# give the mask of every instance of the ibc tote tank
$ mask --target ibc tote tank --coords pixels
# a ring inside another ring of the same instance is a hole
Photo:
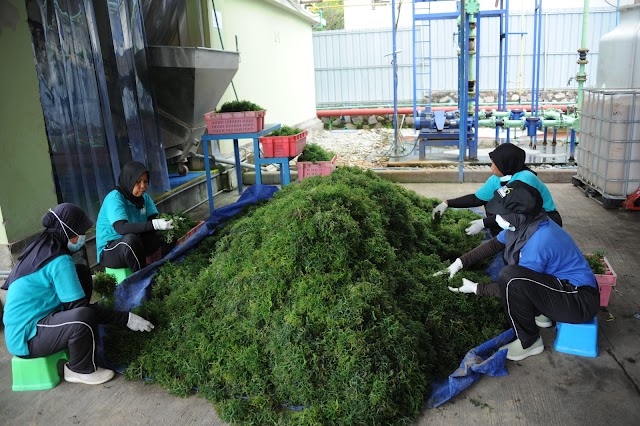
[[[619,7],[620,17],[619,25],[600,39],[596,86],[585,93],[582,108],[584,127],[581,131],[580,153],[576,158],[578,165],[578,175],[605,195],[624,197],[637,189],[640,185],[640,4]]]

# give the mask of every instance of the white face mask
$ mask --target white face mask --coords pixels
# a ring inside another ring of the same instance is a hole
[[[496,222],[502,229],[506,230],[515,231],[515,227],[511,226],[510,223],[503,219],[500,215],[496,215]]]
[[[513,175],[505,175],[507,176],[503,176],[499,178],[500,182],[509,182],[511,180],[512,176]]]
[[[69,240],[67,244],[68,249],[72,252],[78,251],[85,243],[86,239],[86,235],[81,235],[77,234],[74,230],[61,220],[59,216],[51,209],[48,209],[56,218],[60,223],[62,225],[62,229],[65,234]],[[69,235],[64,228],[70,229],[69,230],[78,236],[78,240],[75,244],[70,241]]]
[[[79,237],[78,235],[78,240],[75,244],[70,241],[68,241],[67,245],[68,249],[72,252],[75,252],[79,250],[84,246],[86,239],[86,235],[80,235]]]

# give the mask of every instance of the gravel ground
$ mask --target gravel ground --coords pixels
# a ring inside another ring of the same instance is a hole
[[[391,157],[397,155],[393,151],[393,144],[394,134],[393,129],[382,128],[369,130],[344,130],[322,131],[309,139],[307,143],[314,143],[337,154],[337,166],[356,166],[364,169],[369,168],[386,167]],[[405,145],[400,145],[405,149],[400,149],[399,156],[408,161],[417,159],[416,154],[410,155],[413,147],[413,132],[409,129],[403,129],[403,133],[408,141]],[[424,167],[440,169],[458,169],[457,161],[448,165],[440,163],[434,165],[424,164]],[[547,164],[534,167],[537,169],[547,169],[576,167],[557,164]],[[490,166],[465,163],[465,168],[471,170],[487,170]],[[479,144],[481,148],[492,150],[494,146],[494,140],[481,140]],[[526,146],[521,145],[523,149],[527,150]]]

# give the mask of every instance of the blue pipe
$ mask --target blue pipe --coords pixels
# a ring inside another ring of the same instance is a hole
[[[395,0],[392,0],[392,44],[393,80],[393,93],[394,113],[393,117],[394,135],[394,149],[397,149],[398,136],[397,121],[397,106],[398,102],[397,95],[397,87],[398,83],[397,74],[397,64],[396,41],[395,12]]]
[[[461,48],[461,53],[459,56],[459,107],[460,113],[459,152],[459,183],[464,181],[463,169],[464,155],[466,151],[467,142],[468,92],[468,58],[469,42],[468,38],[469,30],[469,20],[465,8],[465,2],[460,1],[460,26],[459,37]]]
[[[415,34],[416,30],[415,7],[415,0],[412,4],[412,16],[414,16],[412,23],[413,30],[412,33],[413,59],[413,95],[413,110],[414,124],[418,118],[417,109],[417,89],[416,66],[416,39]],[[430,103],[433,101],[430,99]]]
[[[533,47],[533,52],[532,63],[533,67],[532,72],[532,87],[531,110],[532,116],[535,116],[537,113],[535,106],[535,101],[536,85],[535,87],[536,79],[536,75],[537,69],[536,65],[539,58],[536,53],[537,51],[537,41],[538,23],[537,14],[539,6],[539,0],[535,0],[534,19],[534,24]]]
[[[480,39],[480,23],[481,19],[477,15],[476,22],[476,30],[475,47],[476,51],[475,58],[476,65],[475,80],[475,93],[474,100],[475,106],[473,123],[474,133],[474,138],[469,155],[469,159],[477,160],[478,142],[478,125],[479,103],[479,95],[480,91],[479,87],[480,75],[480,57],[479,53]]]
[[[538,35],[537,33],[538,40],[537,53],[538,59],[537,63],[536,84],[536,91],[535,95],[536,103],[536,114],[539,115],[539,100],[540,92],[539,83],[541,71],[541,48],[542,44],[541,42],[543,32],[542,23],[542,0],[539,0],[539,10],[538,17],[539,21],[538,28]]]

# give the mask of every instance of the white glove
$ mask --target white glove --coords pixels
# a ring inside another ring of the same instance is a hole
[[[481,232],[485,227],[483,220],[483,219],[472,220],[469,227],[465,229],[466,234],[469,235],[474,235]]]
[[[154,325],[150,322],[139,316],[133,313],[129,312],[129,315],[127,325],[128,328],[134,331],[145,331],[149,332],[154,329]]]
[[[460,270],[464,267],[463,266],[461,260],[458,258],[457,260],[444,270],[435,273],[433,276],[437,276],[442,275],[446,273],[449,273],[451,278]]]
[[[173,220],[168,220],[160,218],[161,219],[152,219],[152,223],[155,230],[161,230],[161,231],[174,229],[173,228]]]
[[[463,283],[462,287],[457,288],[453,287],[448,287],[449,290],[453,292],[458,293],[477,294],[477,288],[478,284],[463,277],[462,281]]]
[[[435,219],[436,214],[438,214],[441,216],[442,216],[448,207],[446,201],[443,201],[437,206],[433,209],[432,214],[432,219]]]

